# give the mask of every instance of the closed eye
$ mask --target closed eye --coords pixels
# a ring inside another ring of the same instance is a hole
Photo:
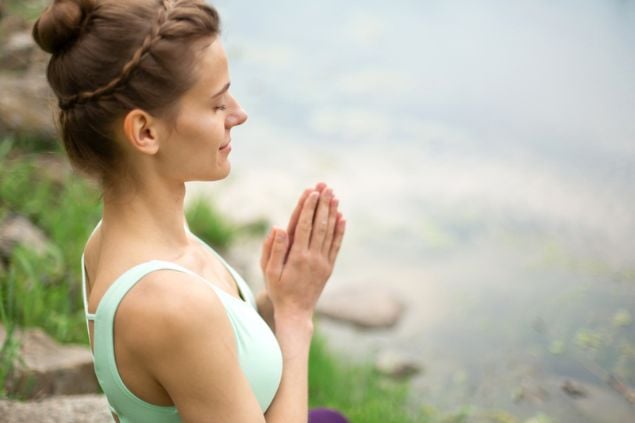
[[[225,105],[219,105],[221,106],[217,106],[213,109],[217,111],[219,110],[223,111],[226,110],[227,106]]]

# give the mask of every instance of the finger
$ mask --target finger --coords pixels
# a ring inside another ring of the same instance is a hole
[[[295,230],[303,205],[306,199],[313,190],[311,188],[307,188],[301,195],[291,216],[287,229],[287,233],[289,237],[289,243],[292,244]]]
[[[275,229],[273,239],[270,256],[265,269],[265,275],[268,280],[278,280],[282,272],[284,262],[284,258],[286,254],[288,238],[284,229]]]
[[[327,188],[327,184],[326,184],[323,182],[318,182],[315,187],[315,190],[319,192],[320,194]]]
[[[339,214],[338,219],[336,226],[335,234],[331,248],[329,254],[329,261],[332,265],[334,264],[340,249],[345,231],[346,227],[346,221]]]
[[[338,212],[339,201],[337,198],[333,197],[331,201],[329,214],[328,223],[326,231],[326,236],[322,248],[322,253],[327,256],[328,256],[334,236],[334,231],[335,231]]]
[[[260,263],[261,268],[264,274],[266,267],[267,263],[271,254],[271,246],[272,246],[274,230],[272,229],[264,240],[262,248]]]
[[[313,223],[313,219],[320,194],[316,191],[312,191],[309,195],[303,206],[294,235],[294,241],[292,247],[294,249],[303,250],[308,249]]]
[[[287,229],[287,233],[289,238],[289,245],[292,245],[294,240],[295,230],[300,213],[304,202],[308,196],[313,190],[309,188],[304,191],[299,200],[294,211],[293,212]],[[320,193],[322,193],[327,186],[324,182],[318,182],[315,186],[314,190]]]
[[[305,190],[298,201],[290,219],[287,230],[288,240],[289,238],[288,245],[292,246],[294,241],[295,231],[299,217],[301,211],[304,203],[310,194],[314,190],[321,194],[328,186],[323,182],[318,182],[313,189],[309,188]],[[286,263],[290,249],[288,249],[285,258],[285,263]]]
[[[310,249],[314,251],[321,251],[326,235],[330,206],[330,201],[332,197],[332,190],[329,188],[322,192],[313,223],[313,229],[311,234]]]

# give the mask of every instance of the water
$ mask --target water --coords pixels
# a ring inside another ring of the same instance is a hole
[[[635,281],[635,1],[394,1],[250,2],[216,1],[224,21],[223,39],[230,58],[233,92],[250,114],[248,124],[233,131],[232,175],[221,184],[193,187],[193,192],[205,191],[238,220],[263,215],[282,226],[301,189],[323,179],[335,187],[349,222],[347,239],[328,291],[352,285],[380,285],[401,297],[409,310],[394,331],[362,333],[326,321],[322,326],[338,349],[365,356],[389,347],[411,352],[425,367],[425,373],[413,380],[413,398],[449,410],[468,403],[480,410],[504,409],[521,420],[543,413],[558,422],[634,422],[635,409],[605,383],[609,374],[615,374],[635,388],[635,323]],[[590,393],[586,399],[571,400],[560,387],[567,378],[584,383]]]

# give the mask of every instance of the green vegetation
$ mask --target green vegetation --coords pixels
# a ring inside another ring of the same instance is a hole
[[[86,183],[70,175],[61,182],[45,177],[45,169],[39,166],[34,154],[18,156],[12,148],[13,141],[3,140],[0,149],[0,221],[13,214],[19,214],[27,218],[42,230],[50,240],[43,251],[30,251],[21,247],[15,248],[7,261],[6,267],[0,275],[2,282],[0,286],[0,306],[5,326],[9,328],[15,325],[22,327],[40,326],[55,338],[63,342],[84,342],[86,334],[82,311],[79,260],[84,243],[100,215],[98,193]]]
[[[35,20],[48,4],[52,3],[52,1],[46,0],[31,0],[27,1],[15,0],[6,0],[5,5],[7,14],[20,16],[28,20]]]
[[[7,333],[6,339],[0,350],[0,398],[8,396],[4,390],[5,379],[17,357],[19,346],[13,333],[18,328],[38,326],[58,341],[88,344],[81,297],[80,257],[86,241],[101,215],[100,196],[96,188],[70,172],[62,172],[52,176],[49,166],[44,166],[41,158],[46,157],[48,162],[61,160],[59,152],[43,152],[41,146],[35,151],[29,144],[29,152],[19,151],[11,139],[0,140],[0,222],[13,215],[23,215],[42,230],[50,242],[40,251],[31,251],[22,246],[15,247],[0,267],[0,317]],[[408,384],[393,382],[380,375],[368,364],[354,364],[330,352],[323,337],[317,333],[311,349],[310,376],[311,407],[330,407],[339,409],[355,422],[427,422],[428,418],[416,417],[407,405]],[[202,199],[198,199],[188,208],[187,217],[191,230],[220,250],[227,248],[239,235],[260,234],[266,227],[266,222],[258,221],[243,227],[231,222]]]
[[[241,225],[239,225],[233,222],[214,208],[210,206],[209,200],[204,198],[197,198],[187,207],[186,216],[190,230],[206,242],[213,245],[217,250],[224,251],[235,242],[238,237],[243,235],[252,236],[261,235],[266,232],[269,223],[263,220],[258,220]]]
[[[327,407],[345,411],[348,418],[355,422],[394,422],[429,421],[415,418],[414,414],[407,407],[408,392],[408,385],[403,382],[394,382],[379,374],[375,370],[370,364],[353,364],[349,361],[341,357],[335,357],[329,350],[324,338],[318,333],[314,336],[311,348],[309,371],[309,394],[311,407]]]

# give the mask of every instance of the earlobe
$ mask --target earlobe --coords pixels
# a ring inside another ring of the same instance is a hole
[[[157,125],[157,121],[150,115],[146,112],[139,109],[133,109],[124,117],[123,128],[125,137],[129,144],[133,149],[142,153],[152,155],[156,154],[159,149],[159,137]]]

